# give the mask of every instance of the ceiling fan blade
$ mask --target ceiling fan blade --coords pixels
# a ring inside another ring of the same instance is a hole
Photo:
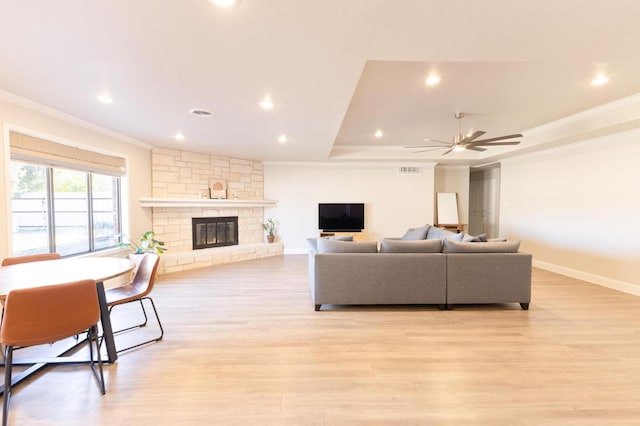
[[[479,130],[477,130],[470,135],[463,138],[459,143],[466,144],[481,136],[486,133],[486,132]]]
[[[426,142],[432,142],[444,144],[449,145],[452,143],[450,142],[448,142],[434,139],[426,138],[423,140]]]
[[[472,147],[482,146],[486,146],[490,147],[490,146],[511,145],[516,145],[520,143],[520,141],[509,141],[505,142],[474,142],[466,146],[469,148]]]
[[[466,146],[466,149],[474,151],[477,151],[482,152],[487,150],[485,148],[481,148],[476,146]]]
[[[453,151],[453,148],[451,148],[449,149],[443,153],[442,154],[443,156],[448,154]]]
[[[514,134],[512,135],[508,135],[499,137],[484,139],[471,142],[472,144],[476,144],[480,143],[498,141],[508,139],[518,138],[524,136],[521,134]]]

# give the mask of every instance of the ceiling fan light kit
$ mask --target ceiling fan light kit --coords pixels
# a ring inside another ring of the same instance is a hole
[[[470,134],[464,135],[461,130],[461,122],[464,117],[464,112],[457,112],[453,115],[458,121],[458,132],[453,138],[452,142],[446,142],[428,138],[424,140],[426,141],[441,145],[424,145],[405,147],[411,149],[420,149],[413,153],[419,153],[439,149],[447,149],[441,155],[446,155],[452,152],[462,152],[468,150],[480,152],[486,151],[485,147],[511,145],[517,145],[521,141],[509,141],[508,139],[520,138],[523,134],[514,134],[478,140],[477,139],[486,133],[485,131],[477,130]]]

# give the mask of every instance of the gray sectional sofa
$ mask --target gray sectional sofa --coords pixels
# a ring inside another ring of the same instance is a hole
[[[530,254],[518,252],[519,242],[502,241],[488,242],[471,242],[455,241],[445,238],[435,238],[420,240],[384,239],[378,248],[378,242],[356,242],[315,239],[309,254],[309,275],[312,298],[317,311],[324,305],[426,304],[437,305],[441,310],[458,304],[519,303],[524,310],[528,309],[531,298],[531,267],[532,258]]]

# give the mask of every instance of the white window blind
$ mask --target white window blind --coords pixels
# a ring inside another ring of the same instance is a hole
[[[125,172],[125,159],[120,157],[108,155],[50,141],[21,133],[10,131],[10,143],[11,159],[20,160],[47,166],[62,167],[117,176],[122,176]]]

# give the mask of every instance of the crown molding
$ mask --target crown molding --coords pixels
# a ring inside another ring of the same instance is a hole
[[[7,102],[59,120],[80,127],[93,131],[129,144],[150,150],[154,148],[154,146],[95,124],[71,115],[59,111],[55,109],[41,104],[2,89],[0,89],[0,99]]]
[[[332,162],[309,162],[287,161],[263,161],[263,165],[288,166],[321,167],[347,167],[351,168],[356,167],[368,167],[391,168],[395,168],[400,166],[409,167],[429,167],[434,168],[438,163],[433,161],[421,162],[413,160],[414,161],[402,161],[386,162],[360,161],[356,162],[352,161],[346,162],[340,162],[336,161]]]
[[[629,96],[606,103],[565,117],[560,119],[549,122],[526,130],[522,132],[525,138],[536,134],[551,131],[566,125],[572,124],[577,122],[624,108],[640,106],[640,92]]]

